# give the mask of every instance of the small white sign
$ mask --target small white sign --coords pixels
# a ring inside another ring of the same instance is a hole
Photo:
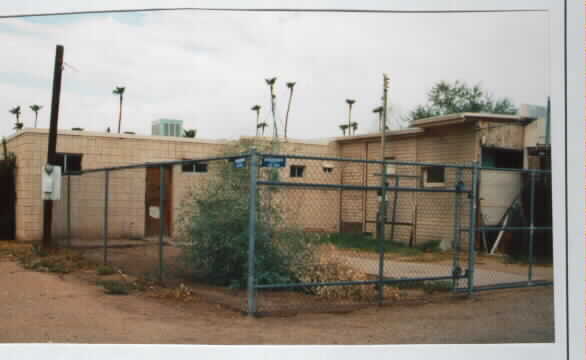
[[[41,170],[42,179],[41,184],[42,200],[61,200],[61,166],[44,165]]]
[[[155,206],[150,206],[149,209],[149,216],[155,219],[159,219],[160,218],[160,214],[159,207]]]

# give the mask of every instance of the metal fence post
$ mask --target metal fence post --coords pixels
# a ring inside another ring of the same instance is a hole
[[[249,155],[250,188],[249,189],[249,230],[248,267],[247,298],[248,298],[248,315],[253,317],[256,312],[256,300],[255,277],[255,251],[256,229],[256,224],[257,216],[256,212],[257,182],[257,156],[256,149],[252,148]]]
[[[71,198],[70,200],[71,194],[71,175],[67,175],[67,201],[66,205],[67,221],[66,225],[67,227],[67,247],[71,249]]]
[[[452,290],[454,291],[457,286],[457,279],[456,277],[461,275],[461,270],[459,262],[460,250],[461,228],[460,218],[461,216],[461,193],[456,191],[454,201],[454,239],[452,244],[453,258],[453,266],[452,271],[453,279]],[[462,180],[462,169],[458,168],[456,171],[456,178],[455,185],[456,189],[460,191],[463,185]]]
[[[105,183],[104,206],[104,235],[103,233],[104,239],[104,264],[106,265],[108,262],[108,211],[109,189],[109,171],[105,171]]]
[[[536,176],[535,172],[530,172],[530,225],[529,240],[528,269],[528,281],[530,282],[532,281],[533,259],[533,253],[534,231],[534,222],[535,200],[535,176]]]
[[[384,301],[384,248],[385,234],[386,212],[387,203],[386,198],[386,181],[387,177],[386,170],[386,165],[383,160],[381,168],[381,198],[379,214],[379,228],[380,226],[379,235],[379,251],[378,292],[378,299],[379,305],[382,305]]]
[[[468,245],[469,249],[468,260],[468,295],[471,296],[474,290],[474,280],[475,262],[476,250],[475,252],[476,228],[477,207],[478,199],[478,188],[479,166],[478,162],[474,162],[472,178],[472,190],[470,198],[470,207],[469,212],[470,216],[469,221],[469,241]]]
[[[165,191],[166,187],[165,178],[165,166],[160,166],[160,175],[159,212],[160,229],[159,230],[159,282],[162,283],[163,281],[163,246],[165,227],[165,220],[166,222],[165,213]]]

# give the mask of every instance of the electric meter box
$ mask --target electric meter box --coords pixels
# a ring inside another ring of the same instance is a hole
[[[41,184],[42,200],[61,200],[61,167],[53,165],[44,165],[41,170],[42,178]]]

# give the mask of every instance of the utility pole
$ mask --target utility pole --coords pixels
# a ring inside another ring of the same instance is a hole
[[[61,45],[56,45],[56,51],[54,69],[53,84],[49,136],[48,147],[47,164],[51,165],[55,165],[56,159],[57,131],[58,125],[59,104],[60,102],[61,85],[63,66],[63,61],[64,47]],[[52,200],[44,200],[42,249],[46,250],[52,246],[52,236],[51,232],[52,228],[52,215],[53,205]]]

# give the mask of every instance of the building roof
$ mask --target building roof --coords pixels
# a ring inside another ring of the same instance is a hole
[[[191,143],[220,144],[228,143],[230,141],[224,140],[213,140],[194,138],[177,137],[167,136],[138,135],[132,134],[99,132],[87,131],[64,130],[60,129],[58,131],[58,135],[72,136],[91,137],[111,138],[120,139],[126,139],[152,141],[182,142]],[[9,141],[17,137],[28,133],[31,134],[47,134],[48,136],[49,129],[31,128],[25,128],[5,138]]]
[[[58,129],[58,135],[63,136],[99,137],[104,138],[129,139],[135,140],[154,141],[179,142],[209,144],[225,144],[232,143],[239,139],[228,140],[230,139],[211,139],[191,138],[168,136],[146,135],[127,134],[87,131],[81,131]],[[49,129],[43,128],[24,128],[6,137],[7,142],[24,134],[44,134],[48,135]],[[334,139],[315,139],[311,140],[295,139],[288,138],[287,143],[314,145],[328,145]],[[240,139],[255,139],[254,136],[241,136]],[[262,140],[271,141],[271,137],[255,137]],[[283,142],[283,138],[278,139]]]
[[[455,124],[472,121],[480,119],[493,122],[506,122],[523,124],[532,119],[532,118],[522,116],[501,114],[485,113],[458,113],[454,114],[451,114],[415,120],[411,126],[421,128],[436,126],[442,126]]]
[[[337,137],[332,140],[339,142],[345,142],[359,140],[363,140],[373,138],[380,138],[381,134],[379,131],[375,133],[370,133],[362,135],[350,136]],[[399,130],[395,130],[387,131],[387,136],[404,136],[415,135],[425,132],[420,128],[411,127],[413,128],[408,128]]]

